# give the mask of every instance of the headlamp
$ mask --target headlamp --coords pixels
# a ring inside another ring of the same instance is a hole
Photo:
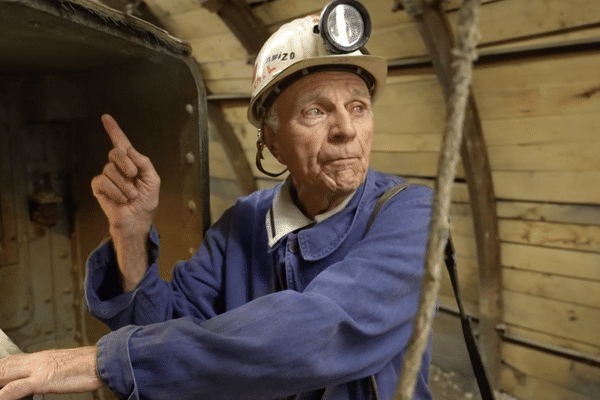
[[[362,4],[355,0],[334,0],[325,6],[321,14],[318,29],[330,51],[337,54],[350,53],[360,49],[364,46],[370,37],[371,29],[371,21],[367,10]]]

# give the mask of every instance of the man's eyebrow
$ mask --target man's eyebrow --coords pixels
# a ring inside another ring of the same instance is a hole
[[[322,99],[324,97],[318,92],[312,93],[303,95],[298,98],[298,104],[305,104]],[[371,98],[370,92],[366,88],[360,87],[355,87],[351,93],[356,96]]]
[[[304,104],[312,102],[321,98],[322,98],[322,95],[321,94],[317,92],[318,93],[312,93],[303,95],[298,98],[298,103],[300,104]]]

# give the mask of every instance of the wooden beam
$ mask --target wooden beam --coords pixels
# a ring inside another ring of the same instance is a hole
[[[253,13],[251,8],[245,0],[208,0],[202,3],[202,6],[213,12],[217,13],[244,47],[249,55],[249,60],[252,64],[262,46],[269,37],[269,33],[266,28],[262,23]]]
[[[480,340],[488,372],[492,385],[497,386],[500,363],[500,338],[495,327],[502,322],[502,286],[499,242],[494,189],[492,183],[491,172],[479,117],[474,97],[471,93],[466,112],[461,153],[466,180],[469,188],[478,254],[480,289]],[[452,60],[453,36],[450,24],[440,2],[431,2],[434,4],[425,4],[414,17],[422,37],[431,56],[435,71],[447,101],[451,95],[454,87],[452,81],[453,71],[451,65]]]
[[[226,119],[221,107],[213,102],[207,103],[208,117],[215,126],[219,136],[221,144],[234,171],[241,186],[242,190],[245,195],[252,193],[258,189],[252,170],[245,155],[244,150],[234,131]]]

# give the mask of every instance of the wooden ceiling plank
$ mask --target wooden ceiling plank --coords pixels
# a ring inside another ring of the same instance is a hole
[[[254,14],[250,6],[243,0],[208,0],[203,3],[204,7],[216,13],[223,21],[247,51],[250,59],[253,59],[259,52],[262,46],[269,37],[269,33],[264,25]]]

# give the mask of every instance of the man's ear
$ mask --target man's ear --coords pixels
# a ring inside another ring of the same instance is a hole
[[[271,153],[281,164],[286,165],[284,156],[280,149],[281,144],[279,138],[275,133],[271,127],[267,125],[264,128],[264,137],[265,145]]]

